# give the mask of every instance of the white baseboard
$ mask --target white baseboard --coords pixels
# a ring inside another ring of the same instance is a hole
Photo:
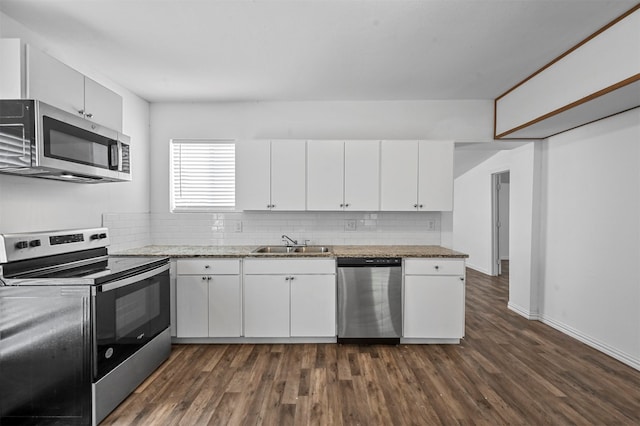
[[[585,334],[580,331],[573,328],[554,319],[540,315],[540,321],[545,324],[561,332],[570,336],[595,349],[600,351],[637,370],[640,370],[640,359],[621,351]]]
[[[637,370],[640,370],[640,360],[628,354],[595,339],[567,325],[538,313],[532,312],[509,302],[508,309],[530,320],[537,320],[569,336],[574,338],[587,345]]]
[[[540,318],[539,314],[536,311],[535,313],[521,307],[510,302],[509,302],[507,306],[509,310],[510,310],[524,317],[529,320],[539,320]]]
[[[482,273],[486,275],[491,275],[491,271],[487,271],[486,269],[478,267],[478,266],[468,263],[468,259],[465,266],[470,268],[474,270]]]

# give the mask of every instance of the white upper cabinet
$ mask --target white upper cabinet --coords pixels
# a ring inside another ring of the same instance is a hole
[[[84,105],[85,117],[90,119],[95,122],[116,130],[122,132],[123,108],[122,103],[122,99],[119,95],[103,86],[91,79],[85,77],[84,82],[84,96],[85,94]]]
[[[454,145],[452,141],[383,141],[381,148],[381,211],[451,211],[453,206],[453,152]]]
[[[418,141],[405,141],[395,140],[393,141],[382,141],[381,146],[381,210],[386,211],[417,211],[418,160]]]
[[[453,195],[453,163],[454,145],[452,141],[389,140],[385,141],[363,140],[313,140],[305,142],[298,140],[264,141],[240,141],[236,146],[236,204],[241,210],[378,211],[452,211]]]
[[[27,55],[27,76],[26,97],[39,100],[72,113],[77,114],[84,109],[84,75],[54,58],[28,45],[26,49]]]
[[[336,141],[319,140],[307,142],[307,210],[331,210],[372,211],[379,210],[379,162],[380,150],[378,141]]]
[[[268,141],[260,140],[241,141],[236,144],[236,206],[242,210],[305,210],[306,164],[306,146],[304,141],[296,140]]]
[[[84,117],[99,124],[121,132],[122,128],[122,97],[54,58],[28,45],[26,49],[27,61],[26,71],[27,80],[25,98],[36,99],[52,105],[71,113]]]
[[[296,140],[271,141],[271,210],[305,210],[306,168],[306,145],[304,141]]]
[[[451,211],[453,208],[453,175],[454,143],[451,141],[419,141],[418,196],[418,200],[419,210],[428,211]]]
[[[24,44],[20,39],[0,39],[0,74],[2,78],[0,82],[0,98],[9,99],[35,99],[51,105],[73,114],[82,116],[96,123],[110,128],[117,131],[122,132],[122,117],[123,111],[122,98],[116,93],[104,87],[65,64],[43,52],[29,45]]]
[[[307,153],[308,157],[307,174],[307,210],[342,210],[344,205],[344,141],[321,140],[307,141]]]
[[[380,141],[346,141],[344,159],[345,163],[344,174],[344,200],[346,209],[354,211],[375,211],[380,209]]]
[[[270,190],[271,186],[270,175],[271,165],[270,161],[271,155],[271,145],[269,141],[253,140],[248,141],[240,141],[236,143],[236,205],[238,209],[245,210],[269,210],[271,203],[271,195]]]

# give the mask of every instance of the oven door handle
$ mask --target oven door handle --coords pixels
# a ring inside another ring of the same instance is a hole
[[[170,269],[170,265],[166,264],[148,271],[141,274],[134,275],[123,279],[111,282],[101,285],[97,286],[97,292],[105,292],[114,290],[149,278],[159,274]]]

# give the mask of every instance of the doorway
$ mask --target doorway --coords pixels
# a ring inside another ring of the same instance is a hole
[[[502,275],[504,262],[508,262],[509,258],[509,221],[510,171],[505,171],[492,174],[492,271],[492,275],[497,276]]]

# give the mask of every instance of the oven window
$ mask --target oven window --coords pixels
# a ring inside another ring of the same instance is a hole
[[[134,331],[143,327],[146,323],[159,315],[160,311],[160,288],[157,282],[148,287],[123,296],[116,300],[116,338],[120,339],[129,335]]]
[[[164,271],[159,274],[123,287],[105,291],[98,291],[94,298],[95,319],[94,350],[94,381],[102,378],[169,326],[170,322],[170,308],[169,271]]]

